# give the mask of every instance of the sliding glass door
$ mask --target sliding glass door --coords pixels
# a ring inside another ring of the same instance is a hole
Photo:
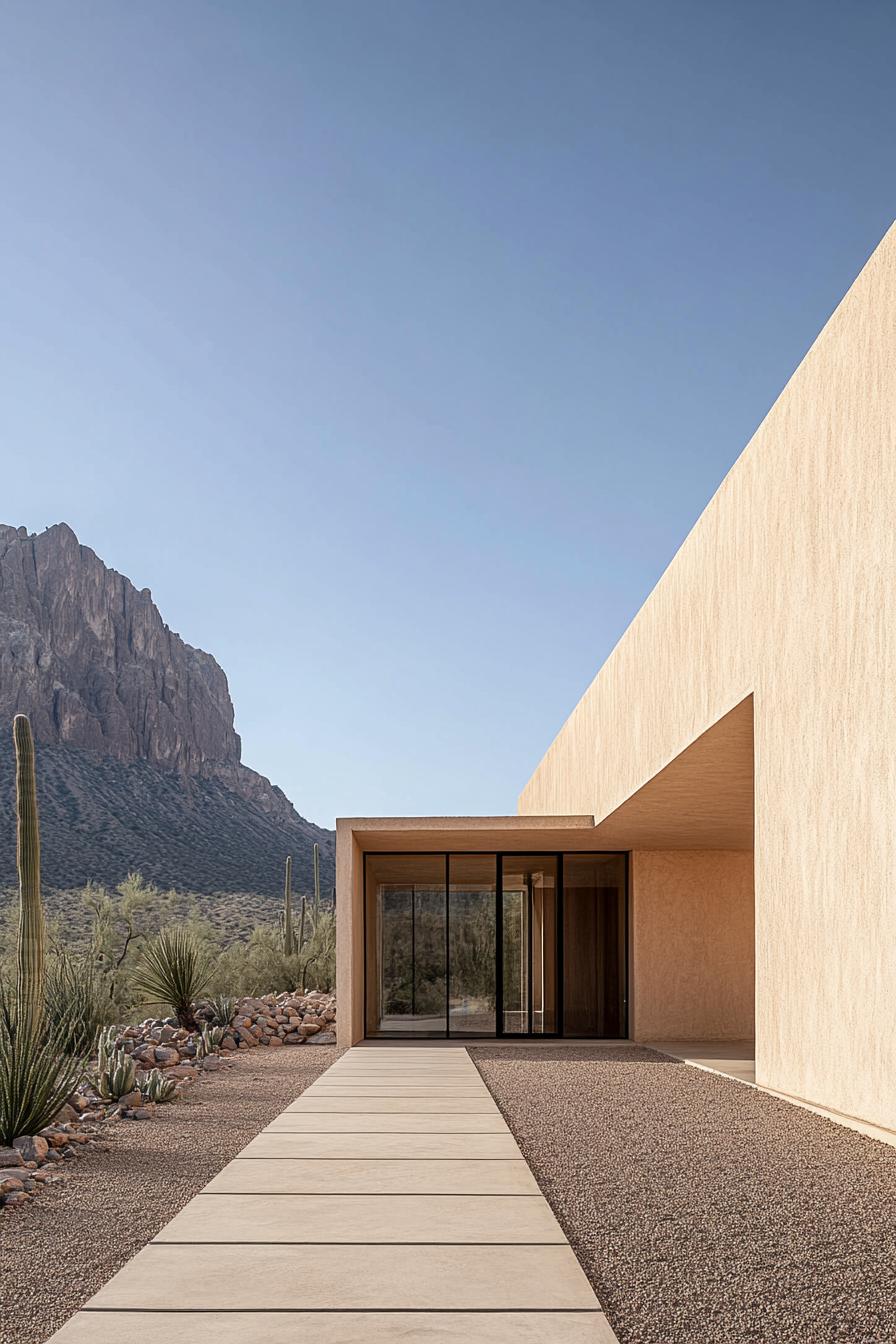
[[[368,855],[367,870],[368,895],[366,929],[367,959],[367,1034],[398,1034],[444,1037],[447,1027],[446,1006],[447,964],[446,950],[445,855]]]
[[[502,1033],[509,1035],[551,1035],[557,1032],[557,875],[558,861],[556,856],[505,856],[501,856],[502,997]]]
[[[367,854],[365,864],[366,1030],[368,1036],[567,1036],[583,1038],[624,1038],[627,1028],[626,952],[627,938],[626,857],[621,854]]]
[[[497,861],[495,855],[450,855],[448,861],[448,1015],[450,1035],[494,1035],[496,1031],[496,881]]]

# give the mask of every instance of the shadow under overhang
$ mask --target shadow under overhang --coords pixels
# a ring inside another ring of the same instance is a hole
[[[753,850],[754,808],[753,699],[750,695],[711,726],[615,810],[597,824],[593,834],[602,849],[690,850],[700,849]]]

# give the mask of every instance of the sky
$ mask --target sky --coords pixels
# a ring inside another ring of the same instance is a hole
[[[519,790],[896,214],[896,5],[756,0],[326,0],[190,1],[2,0],[0,22],[0,521],[37,531],[63,519],[109,564],[151,591],[171,629],[215,655],[228,674],[245,761],[281,785],[303,815],[329,826],[337,815],[514,813]]]

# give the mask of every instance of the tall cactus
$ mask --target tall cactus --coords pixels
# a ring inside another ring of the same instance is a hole
[[[304,949],[305,939],[306,911],[306,899],[304,895],[302,898],[300,926],[299,945],[298,949],[300,953]]]
[[[313,846],[314,901],[313,909],[314,921],[314,925],[316,928],[320,910],[320,852],[319,845],[316,841]]]
[[[17,989],[20,1012],[35,1026],[41,1021],[44,1006],[45,928],[41,898],[39,829],[36,790],[34,746],[30,722],[26,715],[15,715],[13,726],[16,766],[17,860],[19,881],[20,903],[17,955]]]
[[[292,918],[291,888],[292,862],[291,856],[287,856],[286,861],[284,897],[283,930],[284,951],[287,956],[293,956],[296,950]]]

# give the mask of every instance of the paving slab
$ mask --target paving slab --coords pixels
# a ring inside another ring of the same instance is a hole
[[[408,1083],[399,1084],[381,1083],[374,1084],[346,1082],[328,1084],[324,1086],[317,1084],[308,1089],[307,1096],[355,1096],[362,1097],[383,1096],[398,1097],[409,1096],[432,1097],[483,1097],[491,1099],[485,1086],[468,1083],[458,1084]]]
[[[508,1243],[565,1244],[566,1238],[543,1196],[394,1195],[385,1200],[380,1196],[338,1195],[220,1195],[198,1195],[156,1236],[155,1242],[312,1243]]]
[[[315,1111],[288,1111],[275,1118],[262,1133],[412,1133],[471,1134],[510,1133],[498,1110],[491,1113],[475,1114],[446,1114],[437,1112],[426,1114],[394,1112],[387,1113],[369,1112],[327,1113],[325,1118]]]
[[[343,1096],[319,1095],[310,1096],[306,1093],[289,1106],[283,1114],[308,1112],[313,1113],[353,1113],[372,1112],[379,1113],[452,1114],[501,1114],[489,1094],[470,1097],[406,1097],[382,1096],[374,1098],[354,1095]]]
[[[398,1084],[410,1082],[440,1083],[481,1083],[481,1078],[475,1071],[455,1069],[437,1072],[429,1069],[416,1071],[405,1069],[375,1070],[346,1069],[327,1074],[328,1081],[332,1083],[349,1081],[353,1082]]]
[[[237,1158],[226,1166],[205,1188],[207,1192],[289,1194],[311,1193],[406,1194],[533,1194],[540,1192],[525,1160],[323,1159],[279,1159],[251,1160]]]
[[[601,1312],[408,1312],[394,1313],[342,1312],[198,1312],[188,1311],[132,1312],[86,1310],[79,1313],[56,1334],[48,1344],[120,1344],[126,1340],[163,1341],[167,1344],[298,1344],[307,1340],[318,1344],[614,1344],[615,1337]]]
[[[397,1250],[387,1245],[192,1245],[188,1248],[155,1241],[143,1249],[90,1300],[89,1307],[134,1310],[168,1306],[172,1300],[188,1303],[191,1310],[326,1310],[336,1305],[343,1310],[540,1310],[599,1310],[592,1289],[569,1245],[463,1245],[411,1245]]]
[[[521,1153],[510,1132],[503,1134],[477,1135],[456,1134],[320,1133],[311,1134],[265,1133],[259,1135],[249,1143],[240,1155],[243,1160],[275,1158],[294,1159],[306,1158],[421,1159],[521,1159]]]

